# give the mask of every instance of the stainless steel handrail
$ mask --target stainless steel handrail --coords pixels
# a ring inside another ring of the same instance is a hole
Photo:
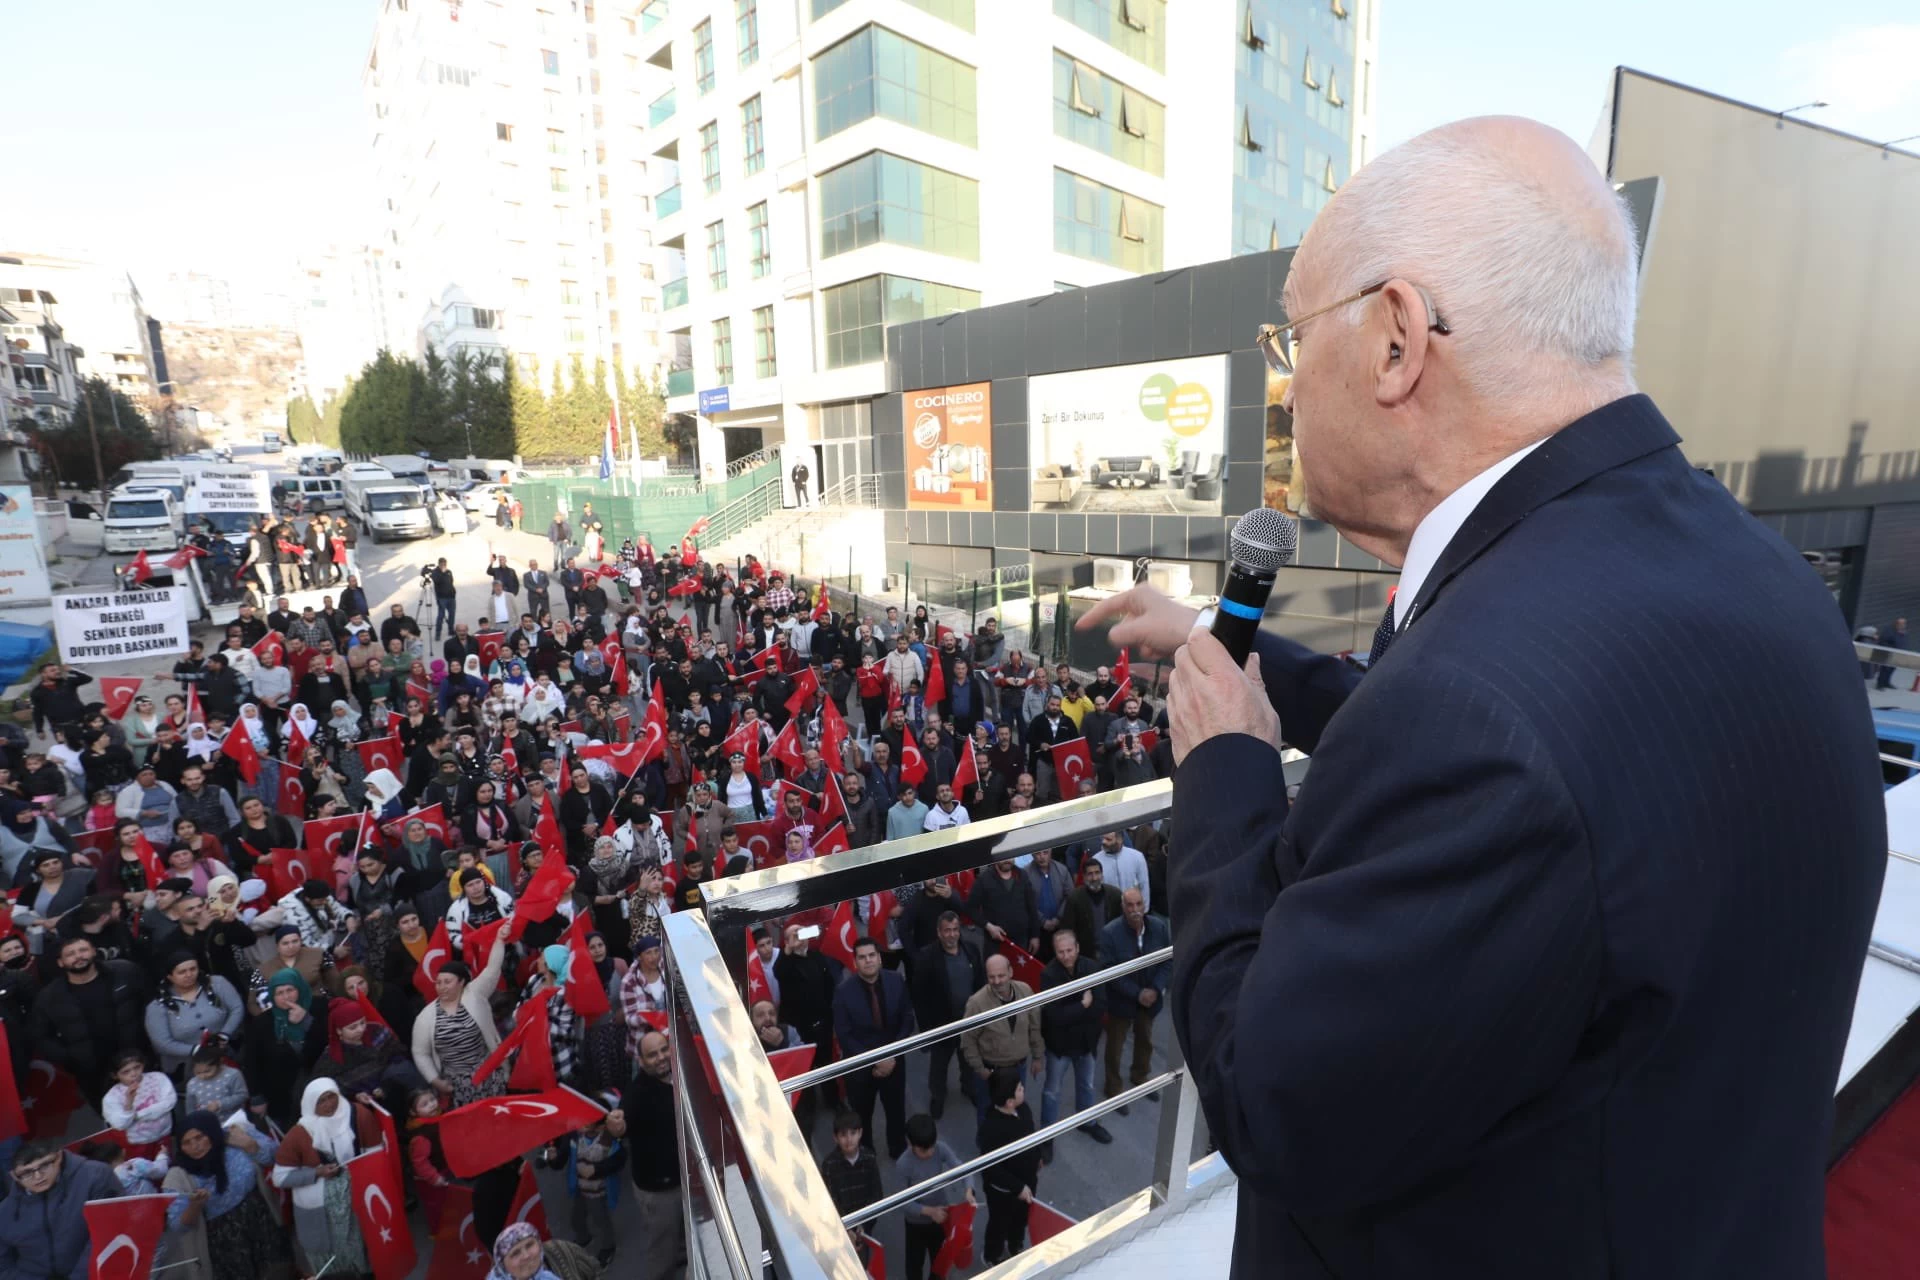
[[[1881,752],[1878,757],[1883,763],[1906,767],[1909,771],[1920,770],[1920,760],[1904,758]]]
[[[1912,670],[1920,670],[1920,652],[1883,647],[1869,642],[1855,641],[1854,646],[1857,657],[1862,661],[1876,665],[1897,667]]]
[[[850,1230],[911,1203],[931,1192],[965,1179],[1010,1157],[1050,1142],[1055,1138],[1179,1082],[1185,1070],[1172,1070],[1151,1078],[1006,1145],[972,1158],[943,1173],[887,1196],[843,1217],[841,1222]]]
[[[1166,947],[998,1006],[837,1061],[782,1081],[789,1094],[974,1029],[1103,985],[1119,977],[1171,961],[1172,947]]]
[[[1876,940],[1869,944],[1868,955],[1886,962],[1913,973],[1920,974],[1920,956],[1896,945]]]

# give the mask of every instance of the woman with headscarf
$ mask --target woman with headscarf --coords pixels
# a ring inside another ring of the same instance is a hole
[[[373,978],[384,979],[387,949],[394,933],[394,912],[398,906],[410,902],[415,891],[414,878],[410,872],[389,866],[385,854],[370,845],[360,850],[347,885],[349,903],[361,919],[355,946],[364,956],[367,967]]]
[[[267,886],[260,880],[248,880],[244,886],[231,875],[214,877],[209,883],[207,902],[207,966],[210,972],[224,979],[237,991],[247,991],[258,979],[254,951],[259,938],[251,921],[258,916],[257,906],[264,898]]]
[[[167,1225],[173,1239],[168,1263],[188,1269],[171,1273],[180,1280],[255,1280],[282,1271],[290,1259],[285,1233],[260,1193],[257,1170],[270,1168],[274,1153],[243,1128],[226,1131],[212,1111],[194,1111],[185,1118],[176,1141],[176,1160],[161,1186],[176,1197],[167,1212]]]
[[[519,716],[524,725],[533,727],[555,719],[565,719],[565,696],[548,672],[541,671],[524,701]]]
[[[269,1114],[284,1125],[294,1118],[293,1101],[299,1081],[306,1079],[326,1047],[329,1004],[326,996],[315,994],[305,978],[289,967],[275,972],[269,980],[269,1008],[251,1019],[245,1040],[246,1058],[245,1075],[267,1097]]]
[[[305,702],[296,702],[289,709],[285,733],[287,750],[290,756],[295,750],[296,742],[308,748],[314,746],[321,726]]]
[[[406,1082],[419,1083],[400,1043],[388,1025],[369,1017],[367,1008],[355,999],[334,1000],[329,1009],[328,1046],[322,1065],[339,1084],[345,1096],[358,1100],[374,1099],[388,1105],[380,1095],[390,1079],[403,1090]],[[355,967],[359,987],[370,991],[364,972]]]
[[[629,853],[621,850],[611,836],[600,836],[594,842],[584,875],[576,890],[588,896],[593,918],[593,926],[599,933],[625,938],[625,896],[633,881],[634,865]]]
[[[220,743],[210,736],[204,723],[197,722],[188,726],[186,733],[186,751],[189,761],[204,762],[211,759],[219,750]]]
[[[483,858],[491,865],[496,881],[505,879],[509,846],[524,838],[517,820],[508,806],[498,798],[493,781],[483,779],[474,787],[472,801],[459,815],[459,826],[466,844],[481,851]]]
[[[152,698],[144,694],[136,697],[121,723],[126,737],[126,745],[136,758],[144,758],[144,753],[155,741],[160,718]]]
[[[493,1250],[494,1263],[485,1280],[600,1280],[603,1265],[585,1248],[572,1242],[555,1239],[542,1241],[536,1229],[527,1222],[513,1222],[503,1228],[495,1239]]]
[[[355,1214],[351,1181],[346,1166],[354,1157],[381,1144],[381,1129],[370,1109],[343,1096],[340,1086],[330,1077],[318,1077],[309,1082],[301,1095],[300,1118],[281,1143],[274,1159],[272,1178],[274,1186],[292,1191],[295,1234],[306,1260],[306,1274],[366,1275],[370,1271],[364,1243]]]
[[[359,741],[362,735],[362,718],[345,697],[334,699],[330,704],[330,714],[326,724],[329,740],[332,744],[342,748]]]

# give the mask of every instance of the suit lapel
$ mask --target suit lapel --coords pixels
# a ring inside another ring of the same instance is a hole
[[[1409,610],[1402,628],[1414,624],[1448,582],[1527,515],[1596,476],[1681,442],[1676,433],[1647,395],[1635,394],[1604,405],[1551,436],[1496,483],[1451,539]]]

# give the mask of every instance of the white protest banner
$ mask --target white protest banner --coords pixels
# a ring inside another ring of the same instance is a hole
[[[185,586],[148,589],[67,593],[53,596],[54,623],[62,663],[100,662],[180,652],[187,650],[190,592]]]
[[[26,486],[0,486],[0,607],[48,600],[51,590],[31,489]]]
[[[207,467],[190,476],[183,510],[190,513],[265,513],[271,511],[266,473],[243,467],[215,468]]]

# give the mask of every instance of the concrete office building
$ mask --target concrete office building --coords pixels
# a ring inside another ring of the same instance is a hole
[[[655,368],[657,290],[652,282],[648,158],[644,146],[646,103],[624,73],[638,28],[627,5],[581,0],[382,0],[362,77],[385,262],[385,309],[416,355],[430,343],[447,355],[469,354],[497,367],[508,350],[544,379],[577,356],[589,370],[597,357],[633,370]]]
[[[670,411],[696,418],[702,473],[770,444],[817,445],[824,486],[867,471],[873,399],[886,389],[881,336],[888,326],[1060,290],[1082,288],[1290,243],[1350,169],[1368,125],[1374,0],[988,0],[654,0],[640,6],[637,79],[646,98]]]
[[[81,349],[77,367],[82,377],[100,377],[134,400],[154,397],[160,392],[146,310],[139,290],[126,270],[78,258],[0,250],[0,288],[31,292],[54,307],[66,340]]]

